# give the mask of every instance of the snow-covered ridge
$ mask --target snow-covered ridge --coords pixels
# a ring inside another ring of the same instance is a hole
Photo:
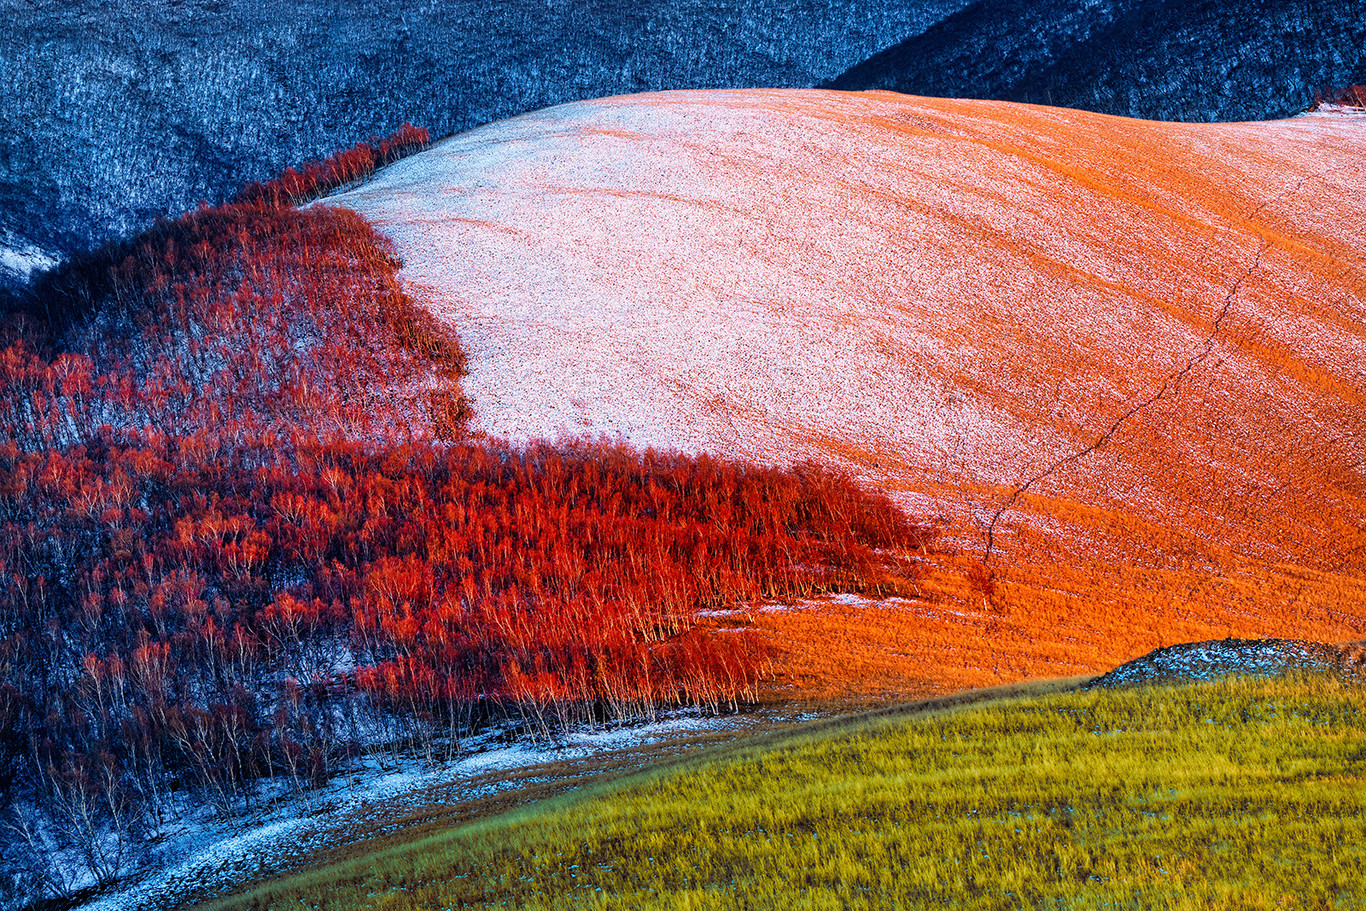
[[[1241,529],[1362,501],[1366,481],[1346,467],[1366,459],[1366,261],[1358,230],[1366,220],[1366,121],[1334,112],[1248,125],[1153,123],[1029,105],[810,91],[666,92],[566,105],[491,125],[440,143],[330,202],[355,208],[394,238],[407,265],[402,274],[426,304],[456,326],[470,353],[469,389],[482,431],[518,440],[580,434],[784,464],[807,456],[841,465],[902,495],[911,506],[950,512],[973,491],[994,490],[978,509],[1058,462],[1060,468],[1030,491],[1110,504],[1224,538],[1235,490]],[[1326,517],[1297,522],[1289,537],[1263,529],[1256,545],[1293,551],[1332,524]],[[1114,438],[1079,462],[1067,461],[1116,427]]]

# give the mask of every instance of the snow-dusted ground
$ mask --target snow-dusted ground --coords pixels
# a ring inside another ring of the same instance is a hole
[[[786,602],[765,602],[756,606],[724,609],[701,610],[696,612],[696,616],[702,618],[741,618],[763,613],[776,613],[805,610],[820,610],[832,604],[860,607],[895,605],[907,605],[913,603],[907,599],[896,597],[885,599],[872,599],[851,593],[836,593],[828,596],[814,599],[796,598]]]
[[[787,720],[766,712],[714,717],[684,709],[653,723],[571,733],[558,745],[520,741],[505,746],[490,737],[465,742],[466,755],[454,762],[429,764],[415,758],[384,769],[374,760],[337,778],[303,800],[282,799],[269,809],[227,821],[207,817],[170,826],[158,848],[154,871],[126,887],[82,906],[87,911],[151,911],[239,889],[245,883],[286,870],[317,852],[351,843],[360,835],[380,834],[410,813],[465,802],[537,783],[567,779],[604,766],[617,769],[634,765],[637,751],[671,747],[685,750],[709,734],[738,735],[747,730]]]
[[[10,246],[0,242],[0,283],[10,280],[25,284],[37,273],[52,268],[58,261],[55,257],[31,245]]]
[[[406,263],[402,276],[433,311],[456,326],[470,354],[467,385],[482,431],[516,440],[583,434],[781,464],[808,457],[839,465],[900,494],[911,507],[951,513],[966,490],[1014,486],[1095,441],[1135,404],[1155,396],[1108,445],[1035,489],[1134,508],[1154,521],[1184,523],[1218,537],[1236,495],[1239,528],[1364,494],[1360,473],[1336,468],[1366,463],[1366,257],[1358,229],[1366,220],[1366,120],[1336,110],[1273,123],[1176,125],[1001,103],[807,91],[667,92],[566,105],[501,122],[446,140],[330,201],[357,209],[395,240]],[[1325,533],[1327,518],[1263,537],[1292,541]],[[1306,465],[1333,466],[1309,484]]]
[[[1316,110],[1316,113],[1359,118],[1360,119],[1366,119],[1366,108],[1353,105],[1349,105],[1325,103],[1319,105]]]
[[[1329,670],[1360,671],[1362,655],[1356,650],[1293,640],[1271,639],[1258,640],[1226,639],[1180,644],[1166,647],[1124,664],[1091,682],[1092,687],[1122,686],[1156,682],[1173,682],[1211,680],[1230,675],[1267,676],[1294,670]]]

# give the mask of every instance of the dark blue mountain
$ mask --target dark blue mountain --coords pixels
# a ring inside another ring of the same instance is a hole
[[[654,0],[268,0],[0,0],[0,273],[6,248],[68,253],[205,201],[218,202],[240,185],[412,121],[437,137],[564,101],[651,90],[748,86],[809,87],[963,7],[968,0]]]
[[[1366,0],[979,0],[825,84],[849,90],[884,89],[918,95],[987,98],[1055,105],[1156,120],[1219,121],[1275,118],[1303,111],[1317,89],[1366,82]]]

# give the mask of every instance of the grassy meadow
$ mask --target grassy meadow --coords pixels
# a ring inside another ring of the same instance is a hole
[[[553,799],[271,884],[214,905],[213,909],[447,909],[474,907],[641,909],[1046,908],[1366,908],[1366,689],[1328,677],[1304,676],[1008,697],[934,712],[910,707],[761,738],[659,771]]]

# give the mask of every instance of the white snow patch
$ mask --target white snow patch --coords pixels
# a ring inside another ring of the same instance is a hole
[[[282,800],[270,809],[240,819],[226,820],[202,817],[179,823],[161,835],[157,869],[134,884],[81,906],[86,911],[152,911],[183,900],[186,895],[225,894],[252,880],[281,872],[291,861],[309,853],[346,844],[357,831],[373,831],[376,822],[444,802],[465,801],[526,784],[525,776],[513,782],[492,773],[535,770],[536,766],[620,755],[627,758],[633,750],[704,732],[741,731],[768,719],[762,715],[706,716],[694,710],[680,710],[652,723],[570,732],[560,745],[526,742],[498,747],[489,736],[465,742],[470,753],[453,763],[429,765],[418,759],[407,760],[397,769],[380,767],[376,760],[367,760],[362,767],[338,776],[325,787],[299,800]]]
[[[12,247],[8,246],[0,246],[0,269],[17,275],[24,282],[29,281],[35,272],[47,271],[58,263],[59,259],[38,248],[31,246]]]

